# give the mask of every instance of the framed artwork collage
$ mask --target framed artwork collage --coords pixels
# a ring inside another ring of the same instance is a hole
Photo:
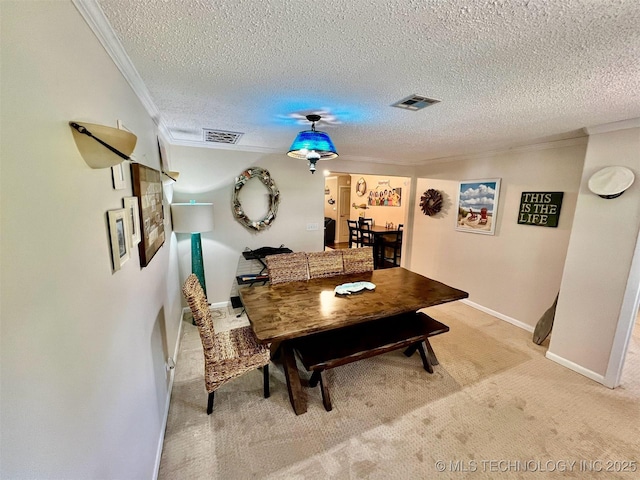
[[[107,210],[108,233],[111,252],[112,271],[117,272],[129,260],[135,247],[138,247],[141,268],[147,266],[155,254],[165,242],[164,221],[163,192],[161,172],[136,162],[132,155],[131,169],[132,196],[122,197],[122,208]],[[126,190],[127,180],[124,161],[110,168],[114,190]],[[161,163],[164,167],[166,159],[158,137],[159,153],[161,157]],[[119,129],[128,130],[119,119],[117,125]]]

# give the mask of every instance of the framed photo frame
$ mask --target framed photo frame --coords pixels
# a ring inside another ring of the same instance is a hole
[[[131,249],[141,241],[140,218],[138,199],[137,197],[125,197],[123,201],[129,228],[129,245]]]
[[[490,235],[494,235],[495,231],[498,207],[500,187],[500,178],[463,181],[459,183],[457,199],[458,211],[456,217],[456,230],[466,232]]]
[[[113,185],[113,189],[118,190],[125,189],[126,185],[125,175],[124,168],[124,163],[119,164],[111,167],[112,173]]]
[[[126,216],[126,211],[123,207],[122,209],[110,210],[107,212],[108,218],[109,232],[112,256],[113,271],[117,271],[121,269],[122,265],[128,260],[130,256],[128,223]]]
[[[138,163],[131,163],[131,169],[132,173],[133,195],[138,198],[141,239],[138,245],[141,267],[147,266],[153,257],[163,244],[165,240],[162,184],[161,175],[159,171]]]

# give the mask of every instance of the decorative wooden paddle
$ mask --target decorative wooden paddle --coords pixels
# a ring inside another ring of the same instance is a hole
[[[534,330],[533,338],[533,342],[539,345],[545,340],[552,330],[558,298],[558,294],[553,304],[542,316],[538,322]]]

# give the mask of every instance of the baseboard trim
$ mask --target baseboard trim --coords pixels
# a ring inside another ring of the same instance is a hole
[[[605,377],[570,361],[551,352],[547,351],[545,357],[565,367],[590,379],[608,387],[613,388],[605,383]]]
[[[159,474],[159,470],[166,431],[169,410],[173,384],[174,382],[175,368],[169,370],[170,374],[169,382],[166,399],[165,400],[165,408],[161,432],[157,449],[155,466],[154,467],[154,480],[157,480]],[[173,355],[174,364],[177,363],[177,357],[179,352],[182,335],[182,328],[185,312],[188,308],[182,308],[180,319],[177,337]]]
[[[223,302],[219,302],[210,304],[211,308],[225,308],[229,306],[230,305],[230,301],[227,301]]]
[[[534,332],[534,327],[523,322],[478,304],[467,299],[462,299],[461,302],[471,307],[498,318],[520,328],[532,333]]]
[[[608,385],[604,376],[594,372],[555,354],[547,350],[545,356],[546,358],[588,378],[609,388],[614,388],[614,385]],[[466,299],[461,300],[461,302],[471,307],[496,317],[532,333],[535,328],[518,320],[495,311]]]

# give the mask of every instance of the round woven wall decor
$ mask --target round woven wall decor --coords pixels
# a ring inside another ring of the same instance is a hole
[[[238,221],[247,228],[258,231],[266,228],[271,225],[275,219],[279,203],[279,191],[276,186],[274,181],[267,170],[259,167],[251,167],[241,173],[236,179],[232,200],[233,214]],[[257,178],[265,185],[269,192],[269,206],[267,214],[261,220],[251,220],[245,213],[239,200],[239,193],[243,186],[252,178]]]
[[[441,211],[443,199],[441,193],[434,189],[427,189],[421,197],[420,207],[422,211],[425,215],[431,216],[436,214]]]

